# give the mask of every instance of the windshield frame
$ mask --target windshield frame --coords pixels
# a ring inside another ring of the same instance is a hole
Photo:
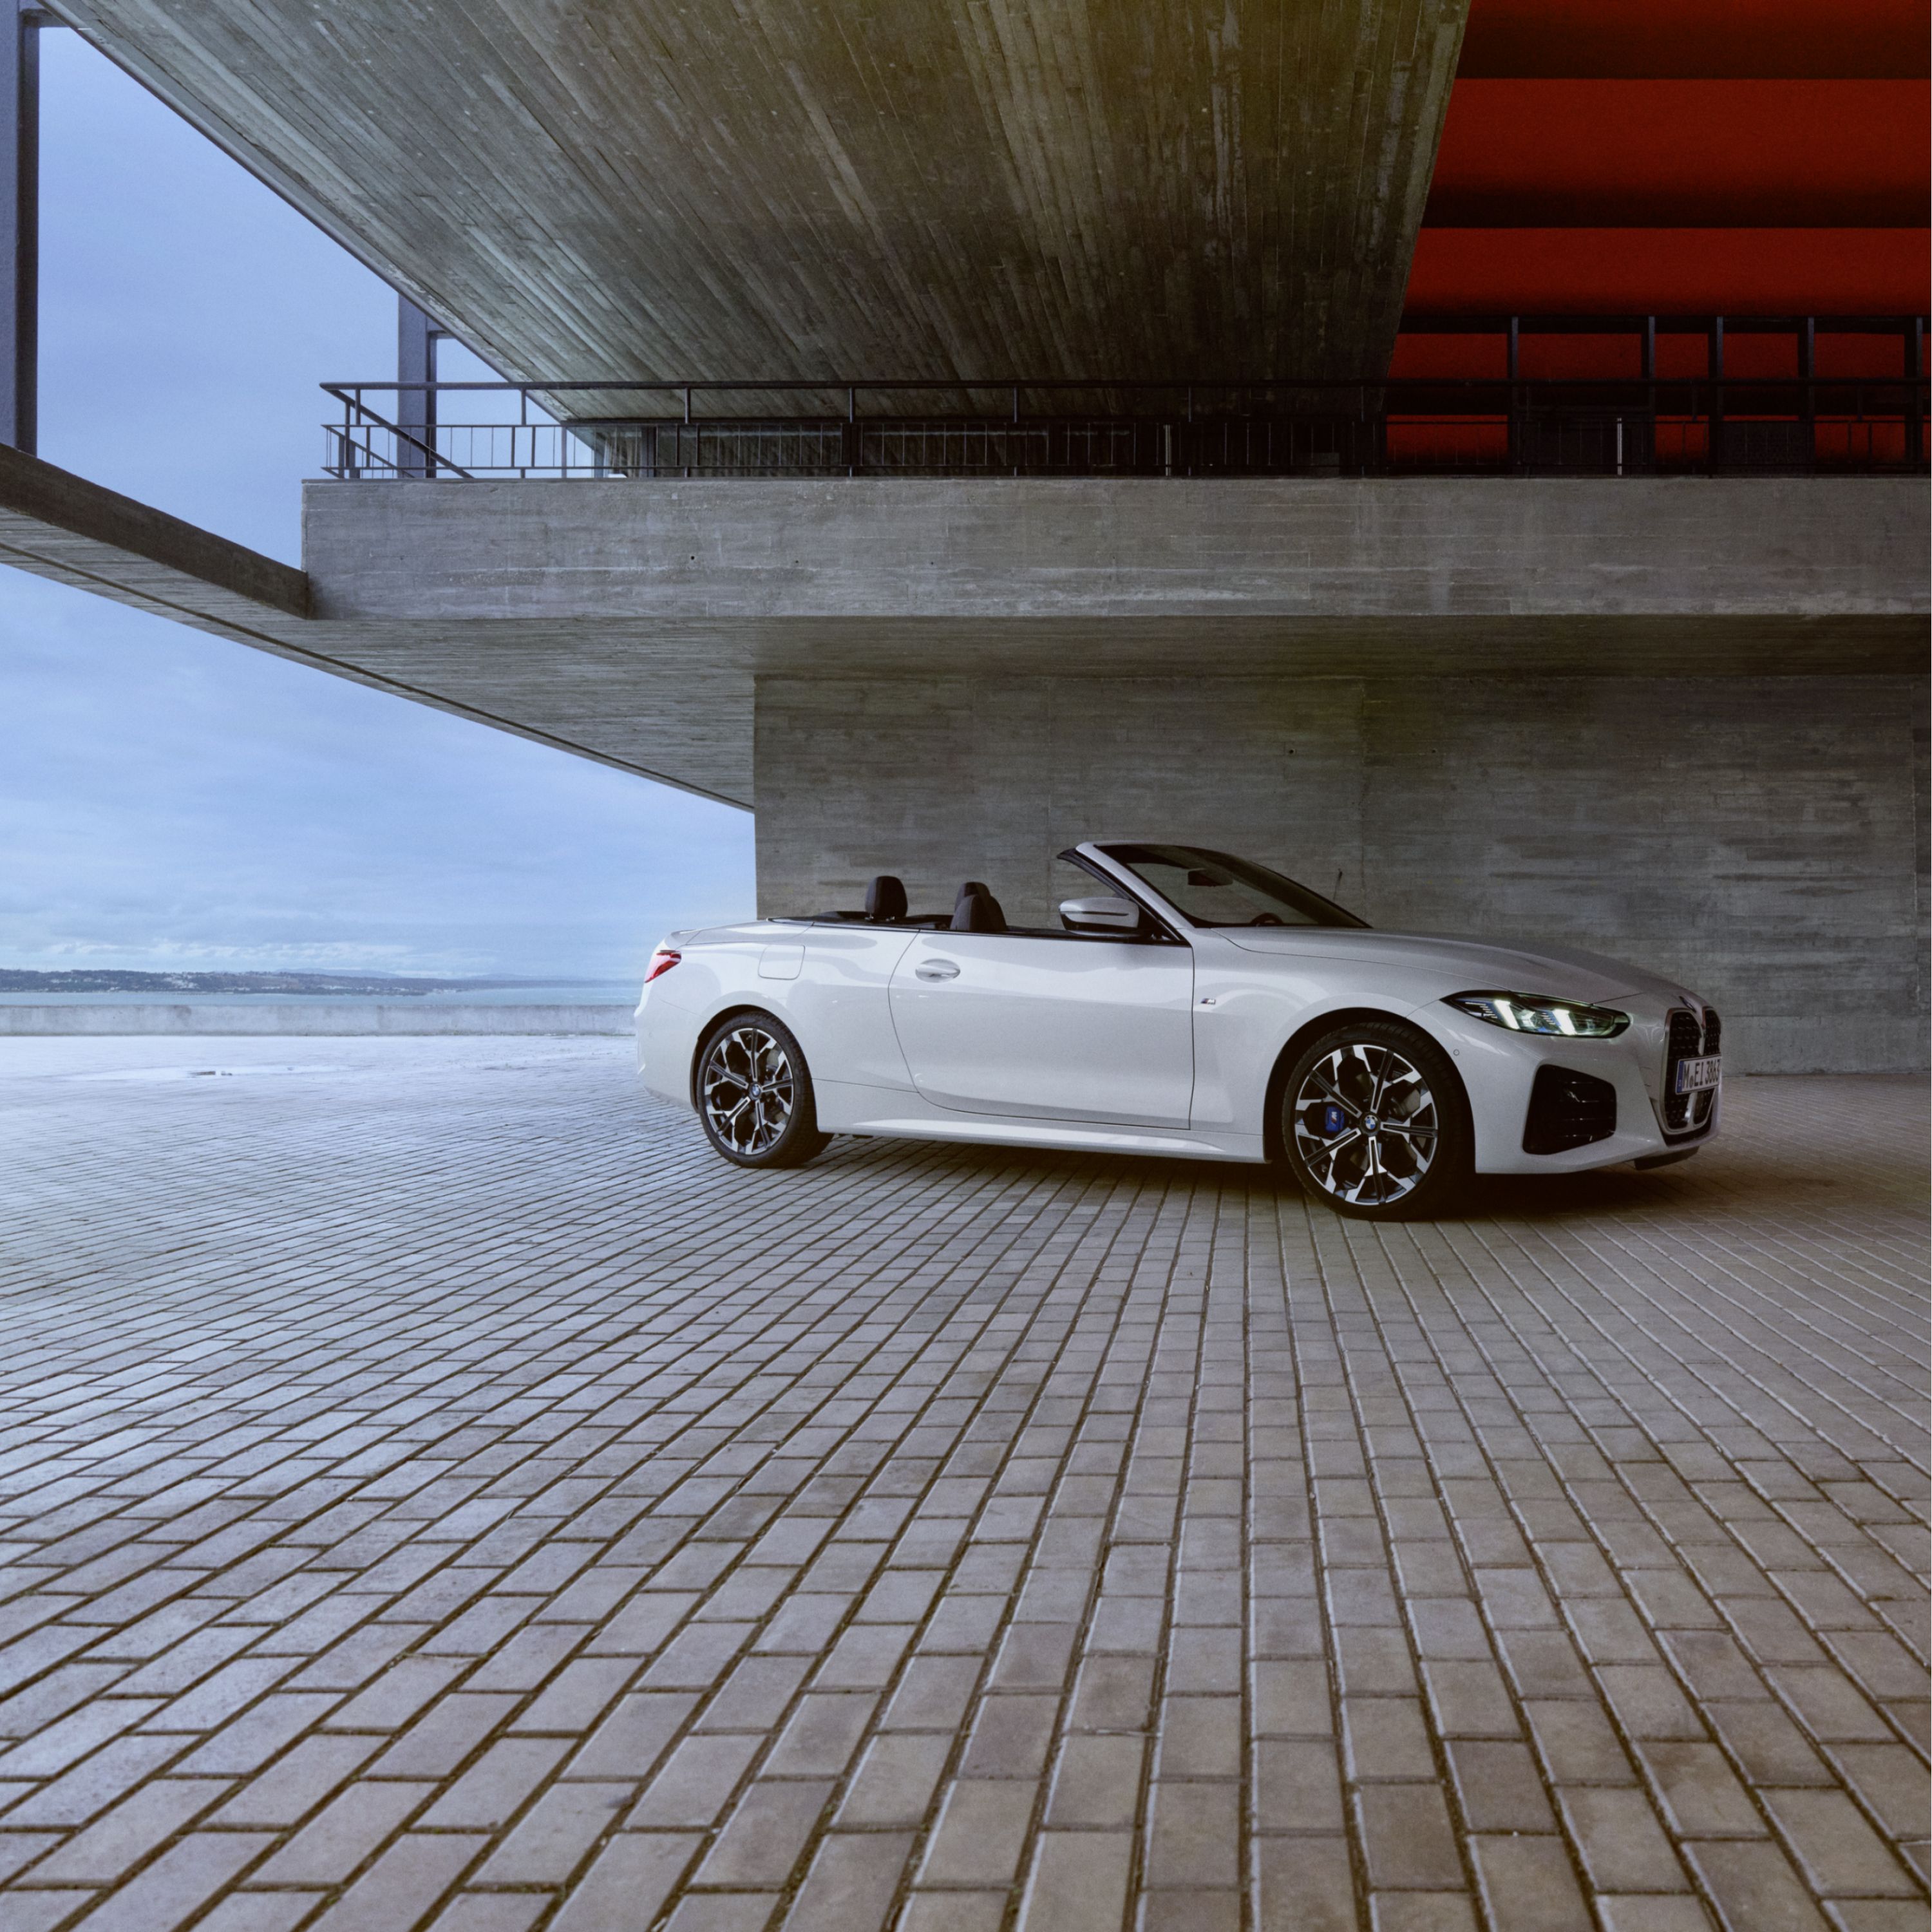
[[[1148,841],[1097,842],[1091,848],[1126,873],[1142,890],[1152,894],[1178,920],[1194,930],[1222,932],[1260,931],[1286,932],[1330,929],[1368,930],[1369,922],[1321,894],[1258,862],[1213,848]],[[1230,872],[1236,879],[1303,915],[1299,920],[1277,926],[1256,926],[1251,922],[1222,922],[1194,918],[1140,873],[1130,855],[1185,854]]]

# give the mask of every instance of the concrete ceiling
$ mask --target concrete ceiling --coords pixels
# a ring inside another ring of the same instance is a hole
[[[1386,368],[1459,50],[1468,0],[52,0],[57,12],[375,268],[515,378],[1356,376]]]

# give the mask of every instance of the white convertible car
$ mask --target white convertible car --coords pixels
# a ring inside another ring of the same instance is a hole
[[[674,933],[653,954],[636,1018],[639,1070],[652,1091],[693,1108],[718,1152],[746,1166],[794,1166],[841,1133],[1287,1163],[1306,1190],[1346,1214],[1375,1217],[1441,1212],[1466,1174],[1563,1173],[1629,1162],[1649,1166],[1684,1158],[1715,1130],[1719,1109],[1719,1015],[1676,982],[1586,952],[1374,931],[1336,904],[1258,864],[1191,845],[1084,842],[1059,856],[1058,928],[1012,928],[984,886],[968,881],[950,912],[912,914],[896,878],[874,880],[865,909]]]

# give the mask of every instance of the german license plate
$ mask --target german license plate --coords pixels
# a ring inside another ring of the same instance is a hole
[[[1677,1062],[1675,1090],[1677,1095],[1684,1096],[1717,1088],[1720,1081],[1721,1058],[1714,1057],[1685,1058]]]

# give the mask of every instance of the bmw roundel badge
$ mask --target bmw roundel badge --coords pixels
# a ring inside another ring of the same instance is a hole
[[[1340,1134],[1346,1126],[1346,1117],[1342,1106],[1333,1102],[1324,1104],[1321,1116],[1322,1130],[1330,1136]]]

